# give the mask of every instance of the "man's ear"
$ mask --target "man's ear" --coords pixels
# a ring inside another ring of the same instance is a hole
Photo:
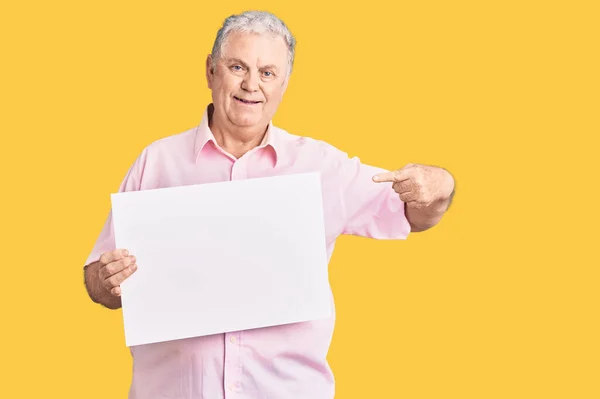
[[[206,62],[206,76],[207,80],[208,88],[212,90],[212,83],[213,77],[215,72],[213,67],[212,56],[210,53],[207,57]]]

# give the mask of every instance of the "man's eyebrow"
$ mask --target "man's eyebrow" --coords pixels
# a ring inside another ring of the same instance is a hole
[[[278,70],[278,67],[277,66],[273,64],[268,64],[270,65],[261,66],[260,69],[271,69]]]
[[[233,64],[231,63],[241,64],[244,68],[249,68],[247,64],[241,60],[237,58],[226,58],[225,60],[227,64]],[[265,70],[263,69],[268,69],[279,70],[279,69],[276,65],[272,64],[267,64],[269,65],[262,66],[258,69]]]

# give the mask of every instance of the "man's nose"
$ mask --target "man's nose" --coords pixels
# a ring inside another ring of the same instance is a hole
[[[242,82],[242,88],[247,91],[252,92],[258,91],[259,89],[259,79],[258,74],[253,72],[248,72],[245,76]]]

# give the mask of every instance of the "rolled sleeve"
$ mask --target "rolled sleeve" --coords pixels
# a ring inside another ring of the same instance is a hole
[[[404,202],[400,200],[399,196],[392,188],[390,183],[376,183],[371,179],[375,174],[386,172],[385,169],[363,164],[359,158],[355,157],[344,160],[342,169],[343,183],[342,190],[346,216],[346,222],[342,234],[360,236],[378,239],[407,239],[411,229],[404,211]]]
[[[112,213],[112,209],[111,209],[106,220],[99,236],[95,243],[91,252],[86,260],[84,265],[88,265],[99,260],[100,256],[104,253],[116,249],[115,244],[113,224]],[[120,186],[118,192],[136,191],[140,190],[146,161],[146,150],[144,150],[138,157],[129,169]]]

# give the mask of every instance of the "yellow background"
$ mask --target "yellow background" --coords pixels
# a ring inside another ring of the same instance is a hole
[[[7,1],[0,6],[1,54],[2,282],[1,397],[125,398],[131,379],[131,359],[124,342],[121,311],[108,311],[88,300],[82,282],[82,266],[99,233],[110,206],[110,197],[139,152],[152,141],[196,126],[210,97],[204,78],[204,61],[224,17],[251,8],[272,10],[286,22],[298,39],[296,70],[274,123],[293,133],[323,139],[370,164],[396,169],[411,161],[447,167],[457,178],[456,202],[438,227],[403,241],[381,241],[341,236],[332,260],[330,277],[336,300],[338,319],[329,357],[337,382],[337,398],[600,398],[598,254],[597,245],[599,97],[599,16],[597,2],[567,1],[379,1],[359,2],[201,1],[154,2],[150,1]]]

